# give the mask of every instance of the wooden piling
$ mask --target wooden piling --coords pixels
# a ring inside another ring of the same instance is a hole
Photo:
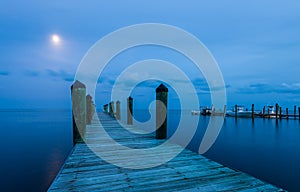
[[[235,118],[237,118],[238,107],[239,106],[235,105]]]
[[[300,107],[298,107],[298,118],[300,121]]]
[[[161,85],[157,87],[156,92],[156,133],[156,139],[166,139],[167,135],[167,107],[168,95],[168,91],[167,87],[162,84]],[[157,126],[160,125],[159,127]]]
[[[82,83],[80,81],[76,80],[74,84],[71,87],[72,105],[72,109],[73,129],[73,142],[74,146],[77,143],[82,143],[84,139],[85,135],[86,127],[86,86]]]
[[[133,99],[131,96],[127,98],[127,123],[128,125],[132,125],[133,123]]]
[[[108,105],[108,113],[110,116],[111,113],[111,109],[112,111],[111,106],[111,102],[109,102]]]
[[[265,117],[265,107],[264,105],[262,115],[264,119]]]
[[[275,117],[277,121],[278,119],[278,113],[279,107],[278,103],[276,103],[275,108]]]
[[[255,116],[254,115],[254,105],[253,103],[251,109],[252,114],[252,118],[253,120]]]
[[[266,117],[270,118],[270,110],[269,106],[267,112],[268,116]]]
[[[289,119],[289,115],[288,108],[286,108],[286,118]]]
[[[108,104],[104,104],[106,105],[103,105],[103,112],[107,114],[108,112]]]
[[[108,104],[108,115],[110,115],[111,105],[110,101]]]
[[[119,120],[120,120],[120,101],[117,101],[116,104],[116,119]]]
[[[114,117],[114,112],[115,114],[114,107],[114,103],[112,100],[109,104],[109,115],[112,117]]]
[[[279,117],[281,120],[282,116],[282,107],[280,107],[279,110]]]
[[[92,118],[95,112],[95,108],[94,103],[91,96],[89,95],[87,95],[86,98],[86,124],[91,124],[92,120]]]
[[[294,117],[296,120],[297,112],[297,108],[295,104],[294,106]]]

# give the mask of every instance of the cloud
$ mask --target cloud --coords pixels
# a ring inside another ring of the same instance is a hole
[[[237,93],[242,94],[265,94],[269,93],[294,94],[300,94],[300,83],[291,83],[293,84],[284,83],[275,85],[266,83],[257,83],[255,84],[251,84],[245,87],[242,87],[237,90]]]
[[[211,87],[210,89],[205,79],[203,78],[194,78],[196,79],[192,79],[194,80],[192,81],[196,89],[198,94],[210,94],[212,90],[213,91],[218,91],[224,89],[224,87]],[[225,87],[226,89],[231,87],[231,85],[225,85]]]
[[[70,74],[63,70],[58,71],[50,70],[52,69],[48,69],[47,68],[46,73],[54,79],[57,80],[63,80],[67,82],[73,82],[74,80],[74,75]]]
[[[144,81],[138,84],[138,86],[148,87],[152,88],[156,88],[162,83],[164,82],[157,80],[146,80],[148,81]],[[164,84],[166,84],[165,82]]]
[[[36,71],[32,71],[28,70],[23,73],[27,76],[33,77],[37,77],[39,74],[40,73]]]
[[[10,73],[7,71],[0,71],[0,76],[8,76]]]
[[[203,78],[196,78],[191,80],[193,85],[194,85],[195,89],[198,94],[209,94],[213,91],[218,91],[223,89],[223,87],[213,87],[209,88],[207,83],[205,79]],[[118,81],[118,86],[123,90],[130,90],[135,83],[136,81],[136,77],[135,79],[136,74],[129,74],[131,75],[127,77],[126,81]],[[144,81],[137,84],[138,87],[142,87],[151,88],[155,89],[157,87],[162,83],[166,84],[168,87],[171,86],[159,80],[150,79],[145,81]],[[114,77],[113,75],[109,76],[103,76],[98,80],[98,84],[100,84],[108,86],[113,86],[115,82]],[[174,79],[173,77],[172,81],[176,82],[181,84],[190,83],[188,80]],[[225,88],[229,88],[232,86],[230,85],[225,85]]]
[[[62,79],[66,81],[69,82],[73,82],[74,81],[74,77],[66,77]]]
[[[102,75],[102,77],[101,75],[99,79],[98,77],[97,84],[104,84],[113,85],[115,81],[114,78],[115,76]]]

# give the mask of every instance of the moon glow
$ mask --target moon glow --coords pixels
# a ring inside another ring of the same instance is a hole
[[[52,35],[51,39],[53,43],[57,45],[60,44],[61,40],[59,36],[57,34],[53,34],[55,35]]]

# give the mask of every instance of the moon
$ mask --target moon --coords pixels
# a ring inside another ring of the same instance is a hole
[[[61,40],[59,36],[57,34],[53,34],[51,38],[52,42],[56,45],[60,44]]]

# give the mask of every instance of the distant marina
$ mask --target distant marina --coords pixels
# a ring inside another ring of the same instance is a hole
[[[300,121],[300,108],[295,105],[293,110],[291,114],[290,112],[291,110],[287,108],[283,111],[283,108],[281,107],[276,103],[275,106],[270,106],[272,105],[265,106],[260,110],[255,110],[254,105],[252,103],[251,110],[245,109],[245,106],[241,105],[237,105],[233,106],[230,110],[226,110],[226,106],[224,106],[224,110],[222,114],[222,112],[215,112],[214,106],[210,107],[206,106],[201,106],[199,110],[192,110],[191,113],[193,115],[201,115],[205,116],[214,115],[221,115],[229,117],[244,118],[265,118],[286,119],[299,119]]]

